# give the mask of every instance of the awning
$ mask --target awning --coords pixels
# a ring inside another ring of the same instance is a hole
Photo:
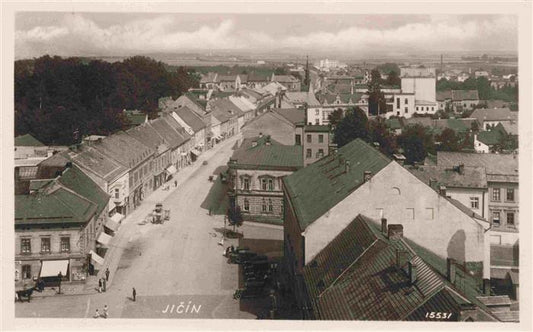
[[[193,148],[192,150],[191,148],[191,153],[197,156],[200,156],[200,151],[196,150],[198,149]]]
[[[103,258],[97,254],[97,253],[92,250],[90,250],[91,260],[92,262],[96,262],[97,264],[102,265],[104,264],[104,258]]]
[[[40,277],[57,277],[60,272],[63,276],[67,276],[68,274],[67,273],[69,264],[69,260],[50,260],[48,261],[42,261]]]
[[[166,169],[167,173],[170,175],[175,174],[177,171],[175,166],[173,165],[172,165]]]
[[[119,223],[114,221],[111,217],[106,223],[105,226],[106,227],[114,232],[119,228]]]
[[[108,245],[112,238],[111,236],[103,232],[102,231],[98,237],[97,242],[106,246]]]

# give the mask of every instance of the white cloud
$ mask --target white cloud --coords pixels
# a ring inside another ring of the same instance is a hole
[[[227,19],[218,24],[204,25],[193,31],[180,31],[176,29],[178,19],[170,15],[163,15],[148,19],[135,20],[123,23],[119,21],[104,28],[80,14],[65,14],[60,24],[52,26],[37,26],[27,30],[16,31],[15,49],[17,58],[39,56],[48,53],[66,56],[71,55],[98,54],[122,55],[143,52],[175,52],[191,50],[215,50],[219,49],[260,50],[292,49],[306,51],[328,51],[367,52],[372,51],[409,52],[413,50],[474,50],[478,49],[515,50],[517,46],[517,19],[509,16],[474,17],[456,16],[432,16],[430,21],[423,23],[409,23],[389,29],[372,29],[364,27],[350,27],[334,32],[321,32],[319,26],[311,26],[307,35],[292,36],[289,30],[285,36],[274,36],[265,31],[255,31],[239,29],[238,21]]]

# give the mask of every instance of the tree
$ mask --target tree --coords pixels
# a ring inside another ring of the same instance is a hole
[[[368,120],[366,114],[360,108],[356,107],[355,109],[351,109],[347,110],[345,116],[338,124],[334,131],[334,141],[338,146],[339,148],[345,145],[353,140],[357,138],[361,138],[368,141]]]
[[[392,69],[389,73],[386,81],[385,84],[391,86],[397,86],[401,85],[401,80],[397,71],[393,70]]]
[[[369,122],[369,138],[370,142],[375,142],[379,143],[381,152],[388,156],[392,156],[397,149],[396,136],[392,134],[384,119],[379,117]]]
[[[440,142],[439,149],[441,151],[459,151],[461,146],[461,139],[456,133],[453,129],[447,128],[446,128],[435,138]]]
[[[381,75],[378,69],[373,69],[371,72],[371,79],[368,84],[369,104],[369,114],[376,115],[387,112],[387,107],[384,95],[381,90]]]
[[[241,209],[239,205],[237,205],[233,202],[230,206],[227,211],[227,216],[229,224],[233,226],[233,232],[235,232],[235,228],[241,226],[243,222],[243,218]]]
[[[344,113],[342,109],[336,109],[330,114],[329,114],[328,118],[330,125],[334,128],[337,126],[342,119],[344,115]]]
[[[403,150],[406,158],[406,162],[411,164],[424,161],[428,153],[434,153],[435,149],[433,138],[431,134],[420,124],[417,124],[412,126],[408,126],[397,139],[398,144]]]
[[[275,67],[274,74],[277,75],[286,75],[287,73],[286,74],[286,69],[283,67],[277,67],[276,69]]]

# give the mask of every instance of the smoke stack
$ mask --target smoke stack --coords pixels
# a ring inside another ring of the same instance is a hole
[[[456,272],[455,259],[451,258],[447,258],[447,280],[453,284],[455,281]]]
[[[387,233],[387,219],[385,218],[381,218],[381,230],[384,235],[388,234]]]
[[[364,174],[364,182],[366,182],[370,181],[370,180],[372,176],[372,172],[368,171],[365,171]]]
[[[444,186],[440,186],[439,189],[439,194],[445,197],[446,197],[446,187]]]
[[[410,285],[412,285],[416,282],[417,278],[417,265],[413,261],[409,261],[408,264],[408,268]]]
[[[397,240],[403,238],[403,225],[399,224],[390,224],[392,225],[388,225],[388,236],[389,240]]]
[[[437,182],[437,180],[433,178],[430,178],[429,182],[429,186],[432,188],[434,188],[436,186]]]

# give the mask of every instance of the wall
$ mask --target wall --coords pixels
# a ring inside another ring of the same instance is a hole
[[[129,195],[129,185],[128,180],[129,176],[127,172],[125,174],[118,178],[112,183],[109,184],[109,188],[108,193],[111,197],[111,204],[116,205],[116,204],[112,202],[120,203],[118,205],[124,208],[117,208],[117,212],[119,212],[123,214],[127,214],[126,207],[125,209],[126,204],[125,203],[126,199]],[[115,189],[118,189],[118,195],[119,193],[118,200],[115,196]],[[111,206],[110,209],[114,209]]]
[[[289,272],[289,278],[293,277],[295,273],[301,273],[305,262],[304,259],[304,247],[305,239],[302,235],[302,231],[299,225],[291,202],[285,190],[284,191],[284,256],[285,264]],[[294,285],[294,280],[291,281]]]
[[[395,162],[391,162],[368,182],[364,184],[308,227],[304,233],[306,240],[305,261],[309,262],[321,250],[360,213],[380,221],[380,208],[390,224],[402,224],[404,228],[404,236],[444,258],[451,257],[460,261],[479,262],[484,260],[484,241],[485,236],[483,227],[452,204]]]
[[[325,156],[329,154],[329,132],[309,132],[305,131],[302,138],[303,148],[303,154],[304,166],[311,164]],[[307,159],[307,151],[309,148],[311,151],[311,157]],[[323,149],[323,155],[321,156],[318,155],[319,149]],[[323,138],[323,142],[319,144],[319,138],[320,134]],[[308,143],[307,137],[309,134],[311,137],[311,143]]]
[[[410,118],[414,112],[415,108],[415,96],[411,94],[400,94],[394,96],[393,111],[394,115],[398,116],[402,116],[406,118]],[[398,100],[399,102],[399,108],[398,105]],[[407,104],[406,102],[407,99]]]
[[[488,196],[488,214],[487,218],[492,224],[491,235],[501,237],[501,245],[514,245],[518,240],[519,236],[519,189],[517,183],[505,182],[489,182],[488,185],[489,189]],[[514,201],[506,201],[507,188],[514,189]],[[495,225],[493,222],[493,212],[500,212],[500,226]],[[507,223],[507,212],[514,212],[514,226]],[[493,201],[493,192],[495,188],[500,188],[500,201]]]
[[[476,152],[481,153],[489,153],[490,151],[489,146],[482,142],[477,139],[477,134],[475,134],[474,137],[474,148]]]
[[[411,77],[401,78],[401,89],[403,93],[415,93],[415,100],[434,102],[436,102],[436,79],[433,77],[419,77],[415,78]]]

